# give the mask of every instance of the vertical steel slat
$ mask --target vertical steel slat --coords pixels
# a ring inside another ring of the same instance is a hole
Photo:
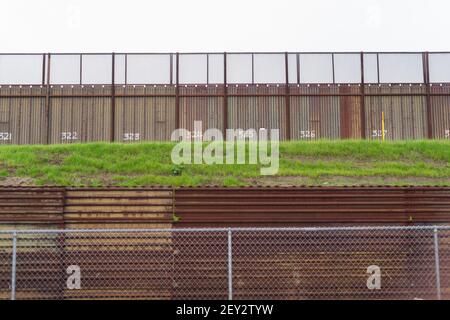
[[[441,292],[440,273],[440,268],[439,249],[438,229],[434,228],[434,250],[435,260],[436,280],[436,286],[437,296],[438,300],[441,300]]]

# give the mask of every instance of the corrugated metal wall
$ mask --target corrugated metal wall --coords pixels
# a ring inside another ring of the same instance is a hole
[[[41,95],[47,90],[38,86],[28,87],[11,86],[13,87],[0,87],[0,144],[40,144],[45,143],[46,133],[45,98]]]
[[[61,228],[65,227],[70,229],[117,228],[170,228],[173,221],[172,215],[174,208],[174,190],[170,188],[120,188],[116,187],[104,188],[71,188],[49,187],[0,187],[0,229],[22,229]]]
[[[381,139],[381,120],[383,111],[385,115],[386,140],[426,139],[430,136],[436,139],[450,139],[450,85],[432,85],[428,93],[427,86],[418,84],[408,85],[365,85],[363,89],[359,84],[345,85],[290,85],[288,89],[283,85],[245,85],[190,85],[177,87],[173,85],[122,85],[114,87],[101,85],[91,86],[53,86],[47,91],[46,86],[0,86],[0,144],[33,144],[108,141],[130,142],[137,141],[169,141],[173,131],[178,127],[193,131],[194,121],[202,121],[202,131],[212,128],[223,130],[225,125],[229,129],[280,129],[281,140],[356,139],[363,137],[363,130],[367,139]]]
[[[109,141],[111,129],[111,98],[107,96],[111,95],[111,88],[102,86],[90,87],[78,87],[56,87],[51,89],[50,94],[50,108],[49,112],[50,118],[50,143],[70,143],[100,141]],[[85,95],[85,97],[75,97],[80,95]]]
[[[426,97],[413,94],[425,94],[425,86],[393,85],[377,85],[375,86],[366,86],[365,91],[366,94],[376,94],[380,96],[365,96],[366,136],[369,139],[381,139],[381,130],[382,112],[384,112],[385,118],[385,137],[389,140],[402,140],[423,139],[427,139],[427,122]]]
[[[109,188],[105,189],[100,188],[92,189],[82,188],[75,189],[67,189],[65,195],[64,220],[66,227],[70,229],[85,228],[89,229],[96,228],[166,228],[170,227],[172,223],[173,201],[174,193],[172,189],[166,188],[157,188],[145,189],[139,188],[133,189]]]
[[[116,88],[115,109],[115,141],[125,142],[142,141],[146,140],[151,141],[165,141],[170,140],[171,134],[176,127],[175,122],[175,86],[127,86]]]
[[[180,127],[187,129],[192,132],[194,129],[194,121],[202,121],[202,127],[203,131],[212,128],[221,130],[223,133],[224,121],[223,117],[224,113],[224,86],[199,86],[201,87],[192,86],[180,87]]]
[[[75,260],[83,271],[85,280],[96,285],[92,287],[86,286],[90,297],[103,298],[112,298],[139,297],[144,295],[162,299],[171,296],[170,287],[161,285],[156,288],[153,279],[165,284],[170,276],[170,269],[173,265],[172,260],[168,259],[167,266],[160,269],[155,269],[153,260],[148,258],[156,255],[167,254],[170,258],[173,254],[171,233],[173,205],[173,190],[169,188],[147,188],[125,189],[121,188],[73,189],[45,187],[41,188],[25,187],[0,188],[0,229],[14,230],[61,229],[127,228],[134,229],[168,229],[163,233],[158,233],[158,237],[146,238],[138,234],[128,240],[128,245],[123,244],[124,233],[95,233],[95,238],[90,238],[94,234],[82,233],[72,237],[72,233],[60,234],[22,234],[17,242],[17,276],[18,282],[16,295],[18,299],[31,299],[41,297],[49,299],[62,298],[75,299],[80,297],[80,293],[66,288],[65,281],[57,283],[53,280]],[[150,270],[154,277],[129,290],[119,293],[120,289],[112,284],[111,277],[124,283],[131,283],[135,277],[126,269],[115,269],[118,259],[133,262]],[[0,298],[5,298],[8,285],[5,278],[6,265],[3,265],[0,274]],[[103,263],[108,266],[102,270],[105,279],[98,279],[98,257],[104,257]],[[10,250],[0,245],[0,261],[6,261],[5,254]],[[43,262],[49,262],[44,273],[41,272]],[[91,250],[86,250],[87,246],[96,243]],[[23,283],[34,283],[25,289]],[[1,243],[5,242],[6,237],[2,236]]]
[[[297,187],[255,188],[200,188],[180,188],[175,191],[175,213],[181,219],[173,225],[181,227],[239,227],[262,226],[313,226],[338,224],[342,225],[383,224],[450,223],[450,188],[426,187]]]
[[[438,139],[450,139],[450,86],[447,85],[443,86],[431,86],[431,93],[448,94],[448,96],[431,96],[431,111],[432,133],[433,138]]]
[[[340,104],[339,97],[335,96],[319,96],[322,94],[338,94],[339,90],[337,86],[332,88],[325,86],[303,86],[299,87],[290,88],[291,94],[308,95],[312,96],[296,96],[290,98],[291,118],[291,138],[295,140],[334,139],[339,139],[341,134],[340,131]]]
[[[335,139],[356,139],[361,138],[360,103],[360,86],[354,85],[302,85],[290,87],[291,133],[291,139],[296,140]]]
[[[197,226],[230,227],[282,226],[385,225],[448,224],[450,220],[450,187],[373,187],[221,188],[80,188],[24,188],[0,188],[0,229],[125,228],[168,228],[156,237],[144,237],[139,233],[107,233],[21,234],[17,249],[17,275],[18,283],[16,295],[18,299],[43,298],[82,298],[88,296],[92,298],[222,298],[226,292],[226,255],[227,233],[217,237],[207,233],[174,233],[172,227],[193,227]],[[256,235],[252,232],[233,233],[233,239],[242,246],[233,247],[234,271],[239,279],[235,288],[235,296],[243,298],[258,296],[270,298],[270,292],[254,291],[250,279],[255,273],[260,280],[267,276],[267,270],[286,286],[280,292],[287,297],[292,296],[290,277],[293,271],[286,268],[286,256],[293,261],[303,261],[311,255],[318,255],[325,275],[333,274],[332,266],[343,259],[335,254],[336,242],[353,243],[354,239],[347,236],[336,236],[322,244],[323,236],[299,235],[277,237],[287,249],[280,255],[279,247],[273,244],[273,234]],[[400,240],[405,249],[388,261],[410,272],[410,252],[425,250],[431,242],[425,242],[406,232]],[[82,270],[88,284],[85,291],[66,290],[66,279],[59,281],[63,270],[75,260]],[[116,265],[117,261],[130,261],[148,271],[146,280],[131,288],[124,284],[135,283],[136,274]],[[0,276],[0,298],[8,298],[10,269],[4,264]],[[11,261],[11,238],[0,238],[0,261]],[[293,242],[306,239],[322,246],[317,251],[294,250]],[[248,249],[256,240],[270,253],[263,258],[252,256],[254,252]],[[310,298],[325,297],[313,284],[305,282],[305,296]],[[358,259],[367,265],[373,257],[361,254],[363,243],[352,247]],[[248,270],[238,264],[250,258],[264,267]],[[210,270],[198,281],[198,265],[208,264]],[[399,241],[384,238],[382,246],[394,247]],[[327,284],[335,289],[336,276],[327,279]],[[177,222],[171,218],[174,213],[180,218]],[[156,267],[154,261],[166,261]],[[346,292],[340,292],[339,296],[347,298]],[[197,240],[202,246],[192,246]],[[310,279],[307,271],[303,279]],[[337,295],[331,290],[330,298]],[[100,261],[104,267],[99,270]],[[172,272],[182,269],[186,272]],[[299,277],[295,276],[297,286]],[[371,245],[381,246],[378,242]],[[103,276],[98,278],[100,270]],[[43,264],[46,272],[42,273]]]
[[[258,130],[263,129],[279,129],[280,140],[286,140],[286,109],[285,88],[282,86],[230,86],[228,89],[228,122],[229,128],[238,129],[253,129]]]
[[[339,94],[344,95],[339,97],[340,109],[340,130],[342,139],[361,139],[361,96],[356,96],[361,90],[359,85],[349,85],[347,86],[339,86]]]
[[[27,228],[45,228],[49,226],[72,228],[134,228],[158,228],[206,226],[307,226],[325,224],[383,224],[450,223],[450,187],[255,187],[233,188],[209,187],[185,187],[123,188],[119,187],[99,188],[18,187],[0,187],[0,227],[12,229],[16,225],[23,225]],[[176,222],[173,218],[173,214],[178,217]]]
[[[16,228],[23,229],[39,229],[60,228],[63,226],[64,198],[65,188],[38,187],[34,188],[24,187],[2,187],[0,190],[0,229],[12,229]]]

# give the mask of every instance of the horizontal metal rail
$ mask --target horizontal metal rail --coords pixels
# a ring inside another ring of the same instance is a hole
[[[366,231],[370,230],[377,231],[387,230],[390,231],[413,230],[450,230],[450,226],[360,226],[358,227],[260,227],[243,227],[221,228],[169,228],[165,229],[161,228],[150,229],[146,228],[140,229],[48,229],[22,230],[18,229],[4,230],[0,230],[0,234],[47,234],[70,233],[154,233],[185,232],[189,233],[196,232],[228,232],[229,230],[239,232],[272,232],[270,231],[278,232],[289,231],[298,232],[338,231]]]
[[[361,51],[282,51],[228,51],[227,54],[285,54],[286,52],[289,54],[360,54]],[[111,52],[51,52],[50,55],[111,55]],[[423,51],[363,51],[361,52],[365,54],[420,54],[425,52]],[[164,55],[175,54],[175,52],[115,52],[116,55]],[[197,55],[210,54],[223,55],[225,52],[211,51],[200,52],[198,51],[194,51],[190,52],[180,52],[179,55],[189,55],[193,54]],[[47,54],[49,53],[37,52],[24,53],[22,52],[0,52],[0,55],[40,55]],[[431,54],[445,54],[450,53],[450,51],[425,51]]]

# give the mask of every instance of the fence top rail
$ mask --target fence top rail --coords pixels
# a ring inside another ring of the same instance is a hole
[[[449,54],[450,51],[254,51],[256,52],[248,51],[224,51],[220,52],[216,51],[208,52],[202,52],[197,51],[193,52],[28,52],[0,52],[0,55],[48,55],[46,54],[55,55],[110,55],[114,54],[119,55],[159,55],[182,54],[180,55],[189,54],[196,54],[200,55],[209,54],[284,54],[286,53],[291,54],[362,54],[420,54],[424,53],[435,54]]]
[[[53,229],[19,230],[15,229],[7,230],[0,230],[0,234],[47,234],[70,233],[152,233],[175,232],[185,233],[200,232],[255,232],[304,232],[337,231],[408,231],[432,230],[436,231],[441,230],[450,230],[450,226],[353,226],[351,227],[242,227],[220,228],[168,228],[164,229],[160,228],[150,229]]]

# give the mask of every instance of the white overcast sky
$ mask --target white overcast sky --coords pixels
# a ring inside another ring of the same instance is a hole
[[[178,52],[268,51],[428,51],[450,50],[450,0],[288,0],[223,0],[169,0],[163,1],[123,0],[0,0],[0,52]]]

